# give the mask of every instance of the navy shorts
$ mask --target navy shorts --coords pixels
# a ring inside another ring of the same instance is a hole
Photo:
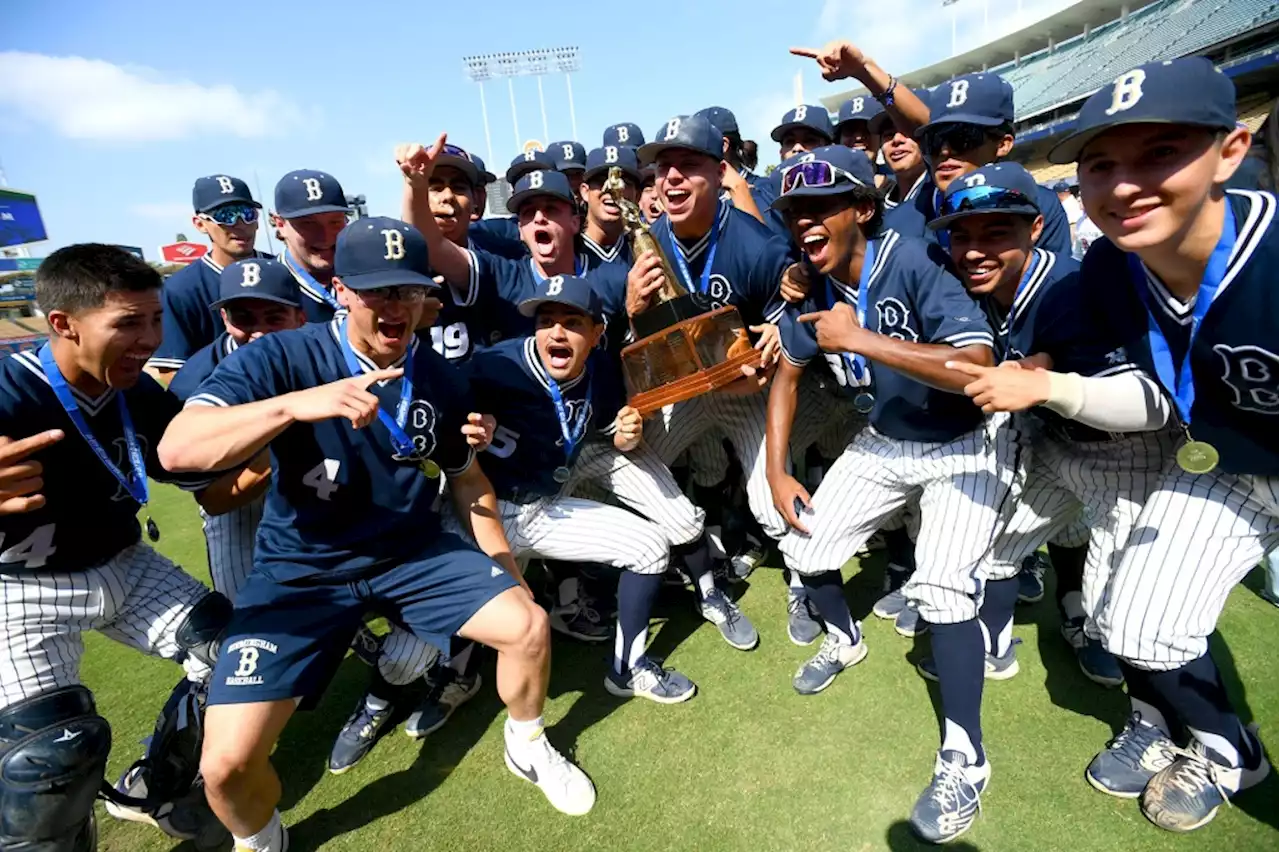
[[[254,571],[238,593],[233,617],[225,635],[210,684],[208,704],[235,704],[301,698],[313,703],[329,684],[367,612],[385,617],[439,648],[447,648],[450,637],[490,600],[518,584],[504,568],[456,536],[444,534],[416,558],[371,577],[327,585],[284,585]]]

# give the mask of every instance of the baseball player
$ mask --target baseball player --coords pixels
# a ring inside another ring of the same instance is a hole
[[[194,354],[174,376],[168,390],[184,403],[228,355],[266,334],[301,327],[305,322],[298,284],[288,268],[276,260],[266,258],[240,261],[226,266],[221,274],[219,298],[214,301],[226,330],[211,343]],[[208,509],[210,496],[206,488],[201,514],[211,576],[215,589],[234,603],[236,595],[252,568],[255,536],[261,519],[270,478],[270,460],[264,453],[247,465],[243,478],[235,480],[234,490],[222,496],[221,504]]]
[[[229,618],[230,605],[142,541],[137,513],[148,505],[148,476],[195,490],[210,484],[209,477],[173,476],[160,465],[155,449],[180,404],[142,369],[161,341],[161,277],[145,263],[115,246],[84,244],[59,249],[44,260],[36,276],[36,297],[53,330],[49,342],[39,349],[0,360],[0,415],[6,425],[9,454],[30,452],[29,460],[15,466],[21,479],[6,485],[0,521],[0,596],[4,657],[0,670],[0,731],[5,757],[0,773],[4,848],[96,849],[92,802],[102,780],[112,739],[107,721],[97,714],[92,693],[79,683],[84,631],[94,630],[142,652],[183,663],[193,691],[208,674],[212,646]],[[146,800],[117,800],[113,814],[156,825],[172,836],[189,839],[199,834],[203,799],[177,808],[193,782],[198,754],[160,753],[137,787]],[[160,531],[147,516],[148,539],[155,542]]]
[[[656,168],[651,164],[640,168],[641,183],[638,203],[647,223],[651,225],[664,213],[656,188]]]
[[[893,177],[884,187],[886,212],[901,204],[914,199],[928,178],[928,170],[919,146],[913,136],[902,132],[886,112],[874,116],[868,123],[869,133],[878,135],[881,140],[880,155],[893,173]],[[929,94],[927,89],[912,90],[920,101],[927,102]]]
[[[283,176],[274,189],[274,206],[270,221],[286,246],[278,258],[293,274],[298,283],[308,322],[329,322],[341,308],[332,286],[334,249],[337,237],[346,224],[349,210],[343,189],[335,178],[323,172],[311,170],[297,170]]]
[[[568,140],[564,140],[548,145],[548,151],[554,162],[554,168],[568,178],[571,190],[575,199],[580,198],[580,188],[585,179],[587,153],[585,147],[579,142]]]
[[[1122,434],[1093,429],[1039,407],[1035,417],[1015,417],[1025,475],[1015,512],[992,550],[983,620],[991,620],[990,655],[1001,659],[1010,649],[1017,568],[1025,557],[1085,516],[1089,535],[1080,557],[1087,559],[1082,582],[1063,597],[1063,635],[1075,649],[1080,668],[1091,680],[1112,687],[1124,681],[1118,665],[1102,646],[1096,622],[1110,570],[1172,454],[1173,436],[1168,430]],[[1117,355],[1094,351],[1087,316],[1078,308],[1078,266],[1070,259],[1035,247],[1044,223],[1036,201],[1035,179],[1019,164],[987,165],[952,183],[943,200],[939,218],[929,226],[949,230],[952,261],[971,294],[980,298],[995,330],[996,356],[1008,370],[1032,355],[1048,355],[1059,370],[1084,375],[1110,375],[1134,368]],[[1055,564],[1063,581],[1074,574],[1064,562],[1076,554],[1055,547]],[[991,370],[961,365],[957,368],[978,378]]]
[[[835,133],[830,116],[824,106],[802,104],[785,113],[780,122],[771,132],[771,138],[780,145],[779,158],[783,160],[832,144],[835,137]]]
[[[229,355],[191,398],[167,431],[159,453],[173,470],[203,470],[238,465],[269,446],[274,474],[259,534],[254,571],[242,589],[211,681],[202,766],[211,806],[242,848],[262,852],[284,850],[288,844],[278,811],[279,785],[267,757],[299,701],[314,701],[331,678],[367,609],[378,610],[437,648],[455,633],[497,648],[501,694],[508,706],[505,761],[513,773],[536,784],[562,813],[584,814],[596,798],[590,779],[553,748],[543,732],[542,712],[549,660],[547,618],[524,587],[498,519],[494,493],[461,433],[469,391],[463,377],[413,334],[429,287],[426,243],[412,226],[387,218],[358,219],[341,233],[335,247],[335,293],[346,312],[328,323],[270,335]],[[448,476],[451,498],[483,553],[441,529],[436,506],[441,474]]]
[[[587,166],[579,193],[586,212],[580,236],[580,243],[585,252],[588,271],[608,263],[616,263],[629,270],[632,262],[631,250],[623,230],[620,207],[602,191],[610,169],[616,167],[622,171],[624,187],[623,195],[628,201],[637,202],[641,178],[634,148],[607,145],[589,152],[586,159]]]
[[[1206,824],[1230,796],[1263,780],[1271,770],[1258,738],[1235,713],[1207,644],[1229,592],[1277,542],[1277,310],[1277,201],[1273,194],[1222,188],[1248,151],[1251,134],[1235,125],[1235,86],[1206,59],[1197,57],[1143,65],[1121,75],[1084,102],[1075,132],[1051,151],[1052,162],[1077,162],[1084,209],[1107,237],[1093,244],[1082,266],[1083,298],[1103,350],[1122,350],[1164,389],[1160,397],[1137,392],[1142,380],[1133,375],[1083,379],[1033,373],[1028,379],[1049,378],[1049,407],[1103,429],[1156,429],[1169,420],[1182,435],[1174,460],[1144,506],[1107,588],[1097,624],[1107,649],[1120,658],[1134,710],[1128,726],[1092,761],[1086,776],[1097,789],[1119,796],[1141,797],[1142,812],[1159,827],[1184,832]],[[1188,749],[1173,750],[1170,735],[1183,727],[1191,735]]]
[[[624,122],[609,126],[602,133],[602,146],[630,147],[636,149],[645,144],[645,138],[641,129],[636,123]]]
[[[847,99],[840,107],[834,127],[835,140],[840,144],[855,150],[863,151],[873,162],[880,150],[882,141],[878,133],[871,129],[873,120],[878,116],[886,114],[883,106],[873,98],[864,96]]]
[[[865,183],[826,158],[793,166],[784,177],[779,203],[785,209],[798,202],[792,226],[811,263],[824,277],[813,283],[811,300],[824,310],[804,313],[789,305],[783,345],[786,361],[800,368],[821,351],[847,354],[848,383],[854,386],[872,361],[868,423],[830,470],[808,504],[795,486],[777,495],[791,529],[779,544],[788,568],[799,573],[829,632],[820,652],[795,675],[796,691],[807,694],[824,688],[839,672],[865,658],[866,646],[844,600],[840,569],[879,527],[913,501],[919,500],[920,528],[916,549],[917,569],[905,589],[932,633],[942,697],[943,737],[932,780],[914,807],[909,823],[918,837],[935,843],[950,840],[967,830],[978,814],[978,799],[991,774],[979,728],[985,642],[979,614],[985,578],[980,570],[1009,495],[1013,466],[992,425],[958,391],[963,385],[945,365],[949,360],[991,365],[992,333],[978,306],[949,271],[938,247],[888,231],[872,240],[882,206],[873,192],[856,201],[854,190]],[[790,407],[780,384],[770,420],[784,420]],[[839,145],[829,150],[868,167],[864,159]]]
[[[209,237],[211,250],[198,261],[169,276],[162,291],[164,332],[161,344],[147,365],[148,372],[163,382],[182,366],[186,359],[221,333],[221,316],[209,306],[219,298],[219,273],[227,265],[239,259],[259,256],[254,248],[261,206],[253,197],[244,181],[227,174],[197,178],[192,193],[194,215],[192,221],[195,228]]]

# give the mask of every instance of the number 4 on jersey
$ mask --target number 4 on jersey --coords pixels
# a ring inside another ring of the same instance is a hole
[[[27,569],[42,568],[56,549],[53,543],[56,524],[46,524],[35,529],[26,538],[7,549],[0,551],[0,565],[19,563]],[[5,535],[0,532],[0,547],[3,547]]]
[[[326,459],[302,477],[303,484],[316,490],[318,498],[325,501],[329,501],[332,495],[339,487],[336,480],[340,467],[340,461],[335,459]]]

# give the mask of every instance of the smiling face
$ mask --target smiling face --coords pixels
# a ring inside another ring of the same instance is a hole
[[[560,197],[538,194],[527,199],[520,206],[517,214],[521,238],[533,257],[544,270],[561,259],[573,257],[573,240],[580,227],[580,219],[569,202]]]
[[[925,166],[922,152],[915,140],[895,131],[892,136],[885,139],[882,146],[882,152],[886,161],[897,176],[916,174]],[[910,187],[903,187],[904,192]]]
[[[607,177],[606,173],[601,172],[594,175],[581,186],[580,195],[587,207],[587,215],[589,220],[602,227],[609,227],[621,221],[621,210],[611,197],[602,191]],[[623,199],[635,203],[639,195],[639,190],[633,178],[623,174]]]
[[[814,196],[794,199],[784,214],[793,242],[800,246],[806,257],[820,273],[845,280],[852,259],[859,246],[866,242],[859,226],[874,215],[874,205],[855,204],[850,193],[836,195]]]
[[[809,152],[832,143],[828,139],[812,129],[804,126],[791,127],[783,133],[780,145],[780,159],[784,160],[790,157]]]
[[[966,216],[952,222],[949,227],[952,260],[966,288],[974,296],[990,296],[1006,307],[1011,305],[1031,252],[1043,229],[1043,217],[1037,216],[1034,220],[1026,216],[993,213]]]
[[[842,124],[839,128],[839,144],[843,145],[852,149],[865,151],[874,159],[875,153],[881,146],[880,137],[872,133],[869,128],[869,122],[862,119],[853,119]]]
[[[1137,124],[1114,128],[1090,141],[1082,151],[1078,166],[1081,199],[1090,220],[1123,251],[1132,252],[1181,239],[1202,214],[1216,187],[1231,176],[1250,146],[1249,132],[1237,129],[1220,138],[1213,130],[1179,125]]]
[[[473,218],[475,187],[460,170],[449,166],[436,168],[430,179],[428,193],[432,216],[445,238],[457,245],[466,246],[467,230]]]
[[[427,288],[419,286],[406,286],[365,290],[353,290],[343,285],[340,278],[334,278],[334,289],[339,301],[348,311],[349,337],[353,346],[380,366],[385,366],[395,361],[407,350],[420,323],[424,311]]]
[[[535,341],[542,363],[550,376],[558,382],[571,379],[581,374],[591,353],[595,348],[604,329],[604,325],[597,322],[582,311],[567,305],[548,303],[539,307],[535,321]]]
[[[145,363],[158,348],[162,339],[160,289],[135,291],[108,290],[100,306],[74,312],[50,310],[47,318],[57,338],[75,343],[75,364],[96,382],[118,389],[131,388],[137,383]]]
[[[269,300],[249,298],[239,298],[223,304],[220,311],[227,332],[240,346],[276,331],[300,328],[306,321],[302,309]]]
[[[714,221],[720,190],[720,161],[705,154],[687,149],[674,148],[663,151],[656,159],[656,180],[657,194],[677,236],[690,238],[700,236]]]
[[[340,212],[326,212],[288,219],[273,214],[272,220],[281,238],[285,243],[291,256],[302,264],[320,281],[327,280],[331,275],[337,237],[348,221],[346,215]]]
[[[638,202],[643,216],[650,225],[654,222],[664,213],[655,180],[648,180],[641,189]]]
[[[997,129],[970,124],[948,123],[926,131],[922,139],[924,154],[932,165],[932,174],[935,185],[944,193],[954,180],[983,166],[996,161],[1013,150],[1014,137]]]

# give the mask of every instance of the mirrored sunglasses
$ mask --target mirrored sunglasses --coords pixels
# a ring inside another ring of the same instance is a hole
[[[233,203],[219,206],[199,215],[199,218],[214,222],[223,226],[232,226],[239,220],[248,225],[258,221],[259,210],[251,205]]]
[[[1035,203],[1022,193],[1012,189],[984,185],[965,188],[944,196],[939,216],[950,216],[958,213],[1027,208],[1027,213],[1034,213],[1037,209]]]
[[[826,161],[814,160],[793,165],[784,172],[781,187],[783,195],[802,185],[811,188],[821,188],[834,186],[838,181],[843,180],[858,186],[865,185],[849,172],[839,168]]]

